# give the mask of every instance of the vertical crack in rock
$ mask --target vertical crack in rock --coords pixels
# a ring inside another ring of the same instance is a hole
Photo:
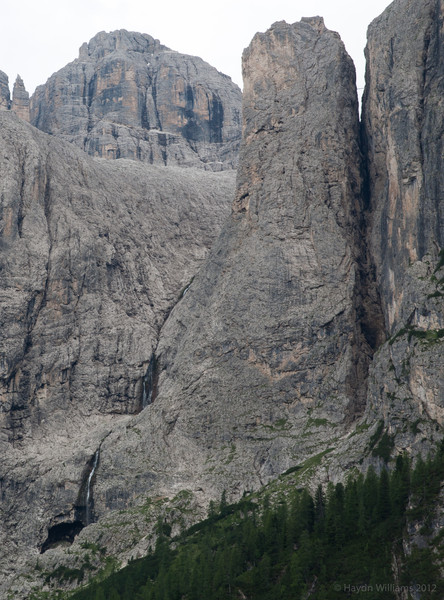
[[[157,101],[157,82],[158,78],[157,71],[154,75],[152,82],[152,86],[151,90],[156,121],[156,128],[160,131],[162,131],[162,126],[158,108]]]
[[[17,224],[18,234],[21,239],[23,233],[22,231],[24,215],[24,204],[25,200],[24,195],[26,176],[25,174],[26,148],[25,150],[24,156],[21,157],[21,177],[19,197],[19,201],[17,213]]]
[[[359,270],[360,289],[356,294],[357,307],[362,333],[368,345],[371,357],[386,339],[384,318],[381,298],[376,276],[376,266],[369,248],[371,241],[371,208],[369,174],[367,162],[364,157],[362,164],[362,205],[363,209],[360,217],[358,230],[360,239],[359,244],[360,251]],[[367,147],[366,140],[361,127],[360,132],[360,142],[363,158],[367,153]]]
[[[147,370],[143,378],[142,383],[142,397],[141,408],[144,409],[145,408],[154,402],[157,394],[158,376],[159,376],[158,369],[158,360],[154,351],[149,363]]]

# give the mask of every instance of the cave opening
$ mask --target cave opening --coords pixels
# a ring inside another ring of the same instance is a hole
[[[53,526],[48,529],[48,534],[47,538],[41,547],[41,555],[50,549],[58,546],[72,544],[75,538],[80,532],[84,528],[84,524],[78,520],[63,522]]]

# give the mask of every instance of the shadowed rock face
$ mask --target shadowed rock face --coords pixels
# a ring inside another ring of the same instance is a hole
[[[185,55],[170,50],[148,35],[121,30],[110,33],[100,32],[89,43],[82,46],[78,58],[51,77],[45,85],[38,87],[31,100],[31,123],[46,132],[59,135],[75,143],[92,155],[107,158],[129,158],[151,163],[197,167],[212,170],[232,169],[236,164],[241,132],[240,127],[241,92],[229,77],[222,74],[199,58]]]
[[[377,270],[377,275],[388,332],[395,333],[408,318],[404,286],[404,279],[408,266],[429,253],[432,260],[436,260],[439,251],[444,245],[444,206],[442,200],[444,181],[443,148],[444,114],[444,73],[443,2],[433,0],[412,1],[396,0],[370,26],[368,31],[366,89],[363,101],[363,120],[369,168],[372,217],[370,239],[370,247]]]
[[[444,319],[443,308],[444,286],[444,174],[443,151],[444,115],[444,3],[440,0],[395,0],[368,28],[366,87],[363,102],[363,121],[370,186],[370,213],[368,232],[368,245],[376,271],[376,276],[387,333],[391,338],[375,357],[371,371],[366,419],[368,423],[383,421],[395,451],[423,452],[441,437],[444,424]]]
[[[0,253],[0,419],[2,519],[2,548],[7,560],[14,560],[13,546],[23,544],[36,550],[45,540],[49,526],[73,523],[85,467],[105,434],[119,421],[142,410],[143,382],[161,326],[185,286],[195,274],[229,210],[234,185],[233,172],[219,173],[142,164],[134,161],[106,161],[91,158],[73,146],[36,130],[9,111],[0,113],[1,240]],[[12,540],[11,531],[19,524],[20,533]]]

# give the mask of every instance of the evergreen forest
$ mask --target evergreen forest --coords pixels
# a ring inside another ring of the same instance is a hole
[[[359,596],[368,600],[392,600],[403,588],[405,597],[437,600],[444,597],[444,582],[439,567],[444,557],[444,529],[440,532],[436,508],[444,475],[444,443],[434,456],[417,460],[414,469],[407,455],[398,455],[393,470],[383,468],[378,475],[371,466],[366,474],[350,477],[346,483],[330,484],[325,488],[319,486],[314,494],[295,486],[278,497],[247,495],[237,504],[228,504],[223,494],[219,506],[211,505],[208,517],[172,540],[170,525],[159,521],[157,545],[148,556],[134,561],[105,580],[91,584],[71,595],[72,600],[300,600],[308,598],[315,600],[333,600]]]

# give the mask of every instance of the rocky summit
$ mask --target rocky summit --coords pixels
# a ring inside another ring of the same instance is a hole
[[[175,535],[207,514],[210,500],[236,500],[297,473],[297,486],[344,481],[350,473],[372,466],[381,473],[401,455],[424,456],[444,437],[444,234],[442,149],[444,64],[442,30],[444,4],[433,0],[395,0],[368,29],[366,85],[360,122],[354,67],[338,34],[328,30],[321,17],[304,18],[298,23],[275,22],[266,33],[258,33],[243,54],[242,138],[236,184],[233,179],[239,126],[238,89],[226,78],[200,61],[168,50],[150,36],[125,32],[100,33],[81,49],[79,58],[38,88],[30,102],[30,121],[51,137],[12,114],[7,77],[0,73],[2,211],[1,274],[1,399],[2,597],[30,598],[72,588],[101,570],[101,576],[146,553],[154,544],[160,522]],[[410,553],[414,537],[425,546],[444,521],[441,501],[427,527],[406,530],[403,548]]]
[[[109,33],[101,32],[81,47],[78,58],[55,74],[43,85],[37,88],[31,100],[31,121],[34,126],[73,142],[91,155],[106,158],[128,158],[150,163],[196,167],[216,171],[235,168],[240,140],[241,91],[230,79],[197,57],[188,56],[169,49],[149,35],[119,30]]]

